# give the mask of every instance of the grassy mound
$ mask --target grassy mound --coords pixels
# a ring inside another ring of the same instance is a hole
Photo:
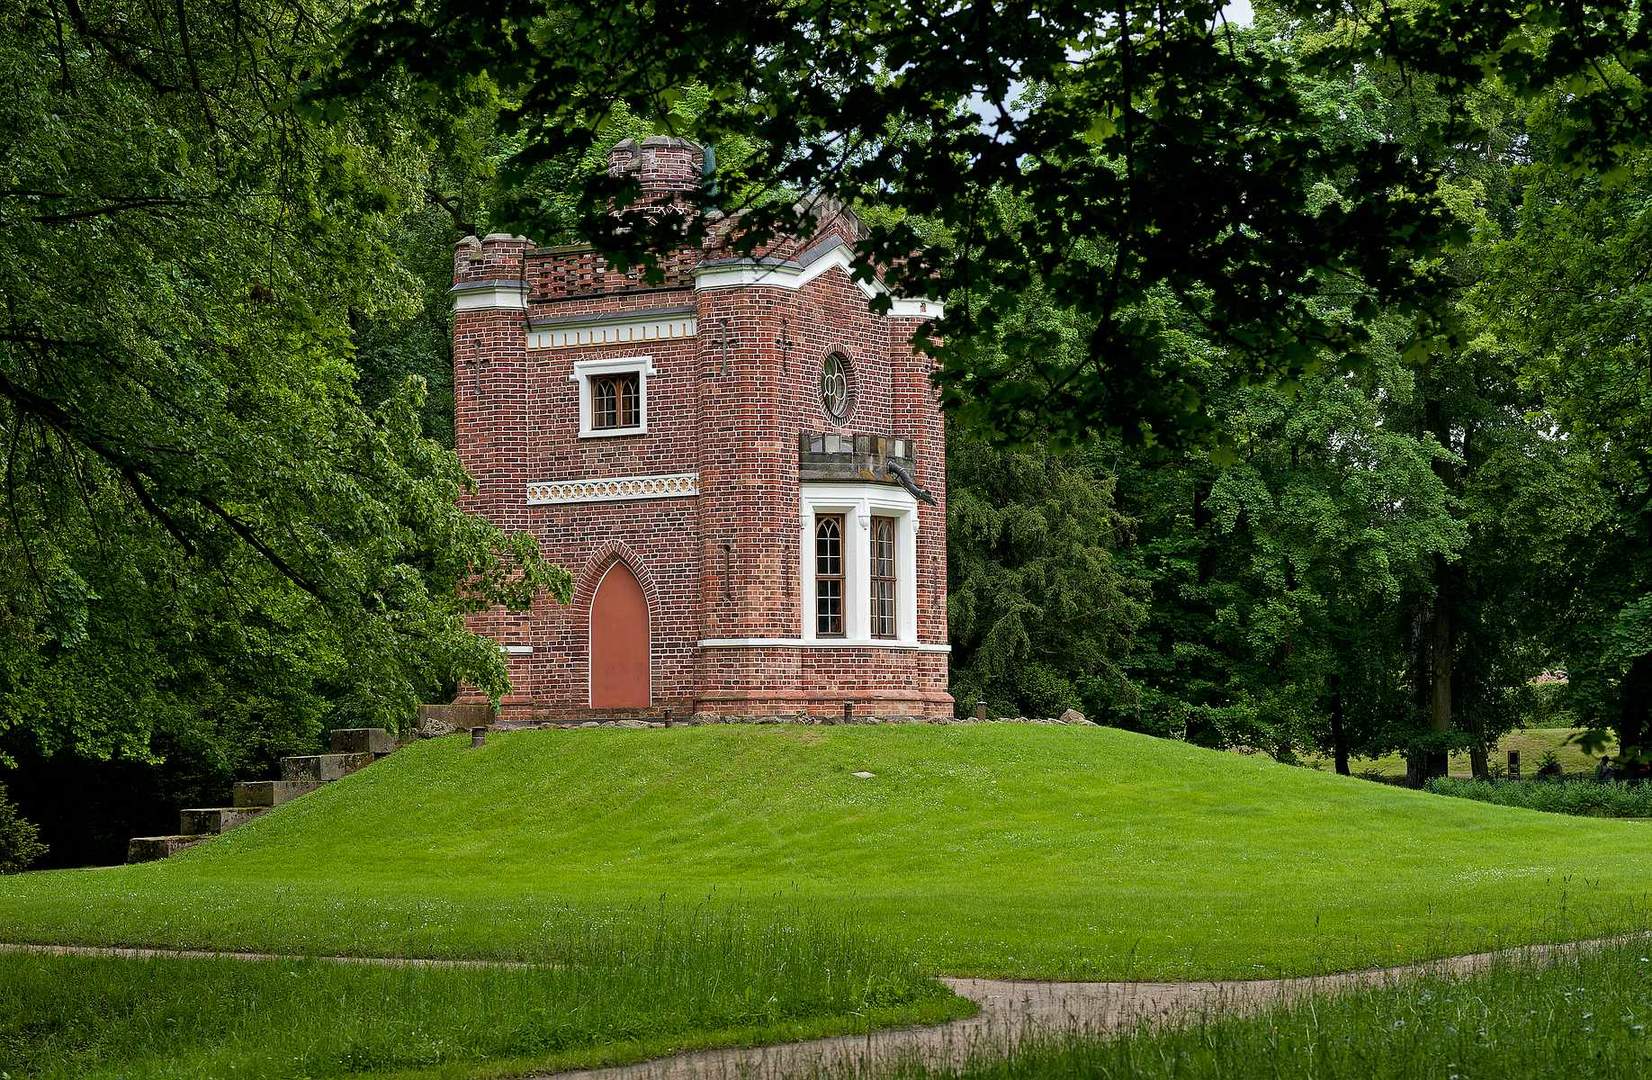
[[[302,951],[555,958],[596,919],[646,932],[660,909],[735,908],[839,917],[941,973],[1080,978],[1250,977],[1396,963],[1501,944],[1641,927],[1652,833],[1644,823],[1572,819],[1429,795],[1106,729],[1017,726],[561,730],[495,736],[479,751],[456,739],[427,741],[184,855],[148,866],[31,874],[0,880],[0,940],[116,942]]]

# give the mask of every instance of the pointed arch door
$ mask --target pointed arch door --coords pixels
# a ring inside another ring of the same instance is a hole
[[[650,644],[647,602],[640,584],[630,568],[623,561],[616,561],[603,576],[594,594],[590,614],[590,706],[599,709],[635,709],[648,707],[650,703]]]

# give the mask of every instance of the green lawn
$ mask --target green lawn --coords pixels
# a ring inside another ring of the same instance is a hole
[[[1174,1030],[1142,1031],[1111,1040],[1073,1037],[1025,1044],[1013,1052],[982,1045],[977,1063],[960,1071],[937,1072],[913,1066],[883,1072],[884,1080],[923,1080],[943,1076],[964,1080],[1059,1080],[1106,1077],[1146,1080],[1413,1080],[1420,1078],[1466,1080],[1616,1080],[1649,1075],[1652,1065],[1652,962],[1645,943],[1563,959],[1550,968],[1509,964],[1482,975],[1460,979],[1432,978],[1300,1003],[1244,1018],[1208,1018]]]
[[[835,917],[940,973],[1044,977],[1237,977],[1387,964],[1539,938],[1580,937],[1644,925],[1652,832],[1645,823],[1575,819],[1434,796],[1108,729],[994,725],[549,731],[496,735],[479,751],[460,738],[422,742],[224,837],[159,864],[31,874],[0,880],[0,940],[115,942],[280,950],[558,959],[575,950],[594,924],[642,935],[669,912],[698,908]]]
[[[1598,763],[1599,754],[1589,755],[1571,739],[1579,732],[1572,728],[1530,728],[1512,731],[1499,740],[1490,762],[1506,767],[1508,750],[1520,751],[1522,775],[1526,777],[1534,777],[1545,752],[1553,750],[1567,775],[1591,776]],[[1374,758],[1351,758],[1350,767],[1353,774],[1372,774],[1391,779],[1400,779],[1406,776],[1406,760],[1396,752]],[[1450,755],[1449,775],[1467,777],[1473,775],[1467,752]],[[1314,767],[1329,770],[1334,766],[1330,757],[1310,755],[1303,760]],[[1616,753],[1615,742],[1605,747],[1600,753]]]
[[[56,1080],[305,1080],[364,1075],[478,1078],[658,1056],[683,1047],[789,1040],[901,1022],[938,1022],[970,1011],[969,1005],[891,954],[830,934],[802,931],[785,934],[713,921],[694,934],[668,935],[559,969],[456,969],[375,967],[319,960],[125,959],[0,955],[0,1076]]]

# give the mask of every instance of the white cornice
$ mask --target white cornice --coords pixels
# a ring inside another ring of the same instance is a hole
[[[951,645],[868,638],[827,638],[808,640],[801,638],[755,638],[718,638],[702,639],[697,643],[700,648],[741,648],[764,647],[801,648],[871,648],[938,653],[950,653]]]
[[[854,276],[852,257],[848,245],[840,241],[805,264],[754,259],[734,260],[698,267],[695,271],[696,291],[722,288],[764,286],[777,287],[795,291],[834,268],[842,270],[869,300],[889,292],[879,280],[864,281]],[[932,319],[941,317],[945,309],[941,302],[924,298],[892,298],[891,317]]]
[[[697,473],[676,474],[535,482],[527,485],[527,505],[544,505],[691,497],[699,495]]]
[[[940,301],[923,298],[894,298],[888,315],[893,318],[939,319],[944,315],[944,304]]]
[[[528,286],[527,281],[505,280],[456,283],[450,291],[453,298],[454,311],[503,309],[508,310],[526,310]]]

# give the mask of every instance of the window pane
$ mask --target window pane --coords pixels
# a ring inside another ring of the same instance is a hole
[[[844,635],[843,520],[841,515],[819,515],[816,520],[815,544],[816,574],[816,636],[840,636]]]
[[[598,375],[591,380],[592,406],[591,427],[595,429],[620,429],[640,426],[640,375],[636,373]]]
[[[872,522],[871,538],[870,597],[871,632],[874,637],[893,638],[897,636],[896,619],[896,519],[889,517],[873,517]]]
[[[818,583],[817,612],[817,634],[824,636],[837,636],[843,633],[842,619],[843,615],[841,589],[842,581],[824,580]]]
[[[821,368],[820,389],[823,408],[832,419],[841,422],[847,417],[850,394],[848,365],[840,355],[832,354],[825,359]]]
[[[599,377],[594,381],[593,388],[594,393],[592,427],[600,429],[617,427],[617,407],[614,381],[608,377]]]

